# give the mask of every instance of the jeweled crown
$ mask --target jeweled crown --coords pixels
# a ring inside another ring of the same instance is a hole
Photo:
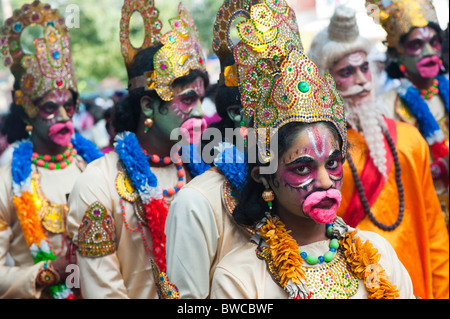
[[[23,106],[28,116],[32,118],[37,115],[37,109],[32,102],[52,90],[60,90],[69,89],[77,93],[77,85],[74,67],[71,55],[69,31],[65,24],[65,18],[49,5],[35,1],[31,4],[26,4],[20,9],[14,11],[13,16],[7,19],[0,30],[0,53],[5,65],[9,67],[19,85],[14,92],[14,100],[16,104]],[[43,38],[34,38],[35,54],[25,52],[20,43],[22,33],[29,25],[39,25],[43,27]]]
[[[269,161],[273,157],[267,144],[272,136],[284,125],[291,122],[305,122],[309,123],[323,121],[331,122],[336,127],[343,141],[343,154],[345,154],[347,142],[346,125],[343,100],[336,89],[334,80],[328,73],[323,77],[319,75],[318,68],[304,53],[296,19],[294,11],[288,6],[284,0],[263,0],[256,4],[252,5],[248,13],[248,18],[235,25],[241,42],[231,47],[231,41],[223,36],[223,31],[219,42],[212,44],[219,54],[226,55],[225,43],[233,52],[236,68],[237,83],[241,96],[241,102],[246,116],[253,120],[253,127],[256,133],[261,157],[264,161]],[[219,15],[229,17],[226,29],[222,22],[219,26],[229,37],[230,29],[230,24],[234,22],[235,12],[229,11],[237,8],[229,4],[238,1],[226,0],[219,10]]]
[[[155,90],[163,101],[169,101],[173,99],[173,93],[172,84],[174,80],[180,77],[188,75],[191,70],[197,69],[206,72],[206,68],[205,59],[198,36],[198,30],[191,15],[180,1],[178,8],[178,17],[168,20],[171,30],[161,36],[162,22],[158,19],[159,13],[155,6],[154,0],[126,0],[122,9],[122,14],[120,36],[122,48],[122,53],[128,70],[134,57],[139,51],[159,43],[163,45],[154,56],[153,60],[154,64],[154,71],[147,72],[142,76],[129,79],[129,90],[142,87],[148,90]],[[143,45],[139,48],[134,48],[129,41],[129,25],[130,17],[134,12],[138,12],[144,17],[146,34]]]
[[[387,34],[387,42],[389,47],[394,47],[401,53],[403,49],[400,45],[400,38],[403,34],[407,34],[413,27],[422,27],[426,26],[431,22],[438,23],[437,15],[433,4],[431,0],[366,0],[366,6],[368,14],[371,15],[375,22],[379,22]]]

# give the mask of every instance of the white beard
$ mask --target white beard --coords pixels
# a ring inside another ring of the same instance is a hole
[[[384,146],[382,127],[386,127],[385,123],[378,106],[371,96],[370,97],[363,100],[364,101],[357,102],[357,106],[351,99],[344,99],[346,116],[349,125],[363,135],[364,138],[369,150],[369,156],[372,158],[375,165],[383,176],[387,179],[386,154],[386,150]]]

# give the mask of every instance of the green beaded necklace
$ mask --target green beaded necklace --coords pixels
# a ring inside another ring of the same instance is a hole
[[[308,264],[313,265],[320,263],[332,261],[336,254],[336,252],[339,247],[339,242],[337,238],[333,236],[332,235],[333,228],[333,224],[327,224],[327,236],[331,238],[329,245],[330,248],[328,252],[327,252],[322,256],[317,256],[309,254],[309,256],[306,252],[302,252],[300,248],[299,249],[299,253],[302,259],[306,261]]]

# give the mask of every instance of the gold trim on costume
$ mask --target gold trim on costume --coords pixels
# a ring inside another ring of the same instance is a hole
[[[66,219],[68,212],[68,208],[66,204],[56,204],[52,203],[46,198],[41,189],[40,182],[40,174],[37,172],[31,172],[32,178],[31,184],[32,186],[32,192],[38,212],[38,215],[44,228],[48,231],[55,234],[60,234],[66,232]]]
[[[115,234],[115,230],[112,217],[107,212],[106,208],[100,202],[95,202],[88,207],[79,227],[78,234],[78,252],[82,255],[88,257],[99,257],[109,255],[116,251]]]

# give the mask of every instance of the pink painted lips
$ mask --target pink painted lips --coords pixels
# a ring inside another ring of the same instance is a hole
[[[303,209],[304,213],[308,214],[312,219],[318,223],[323,224],[332,223],[336,216],[336,213],[342,199],[340,191],[333,189],[329,189],[326,191],[317,191],[310,194],[305,200],[303,204]]]
[[[189,144],[199,145],[201,138],[201,134],[206,130],[207,126],[206,120],[202,118],[191,118],[187,120],[180,126],[180,132],[185,140],[189,142]]]
[[[418,71],[423,78],[432,78],[436,76],[439,72],[440,68],[440,60],[438,56],[428,56],[430,57],[425,57],[418,61],[416,65]]]
[[[56,123],[52,125],[49,129],[49,131],[48,135],[52,141],[61,146],[65,146],[70,142],[71,138],[74,133],[75,130],[73,125],[71,121],[67,121],[69,122],[60,123]]]

